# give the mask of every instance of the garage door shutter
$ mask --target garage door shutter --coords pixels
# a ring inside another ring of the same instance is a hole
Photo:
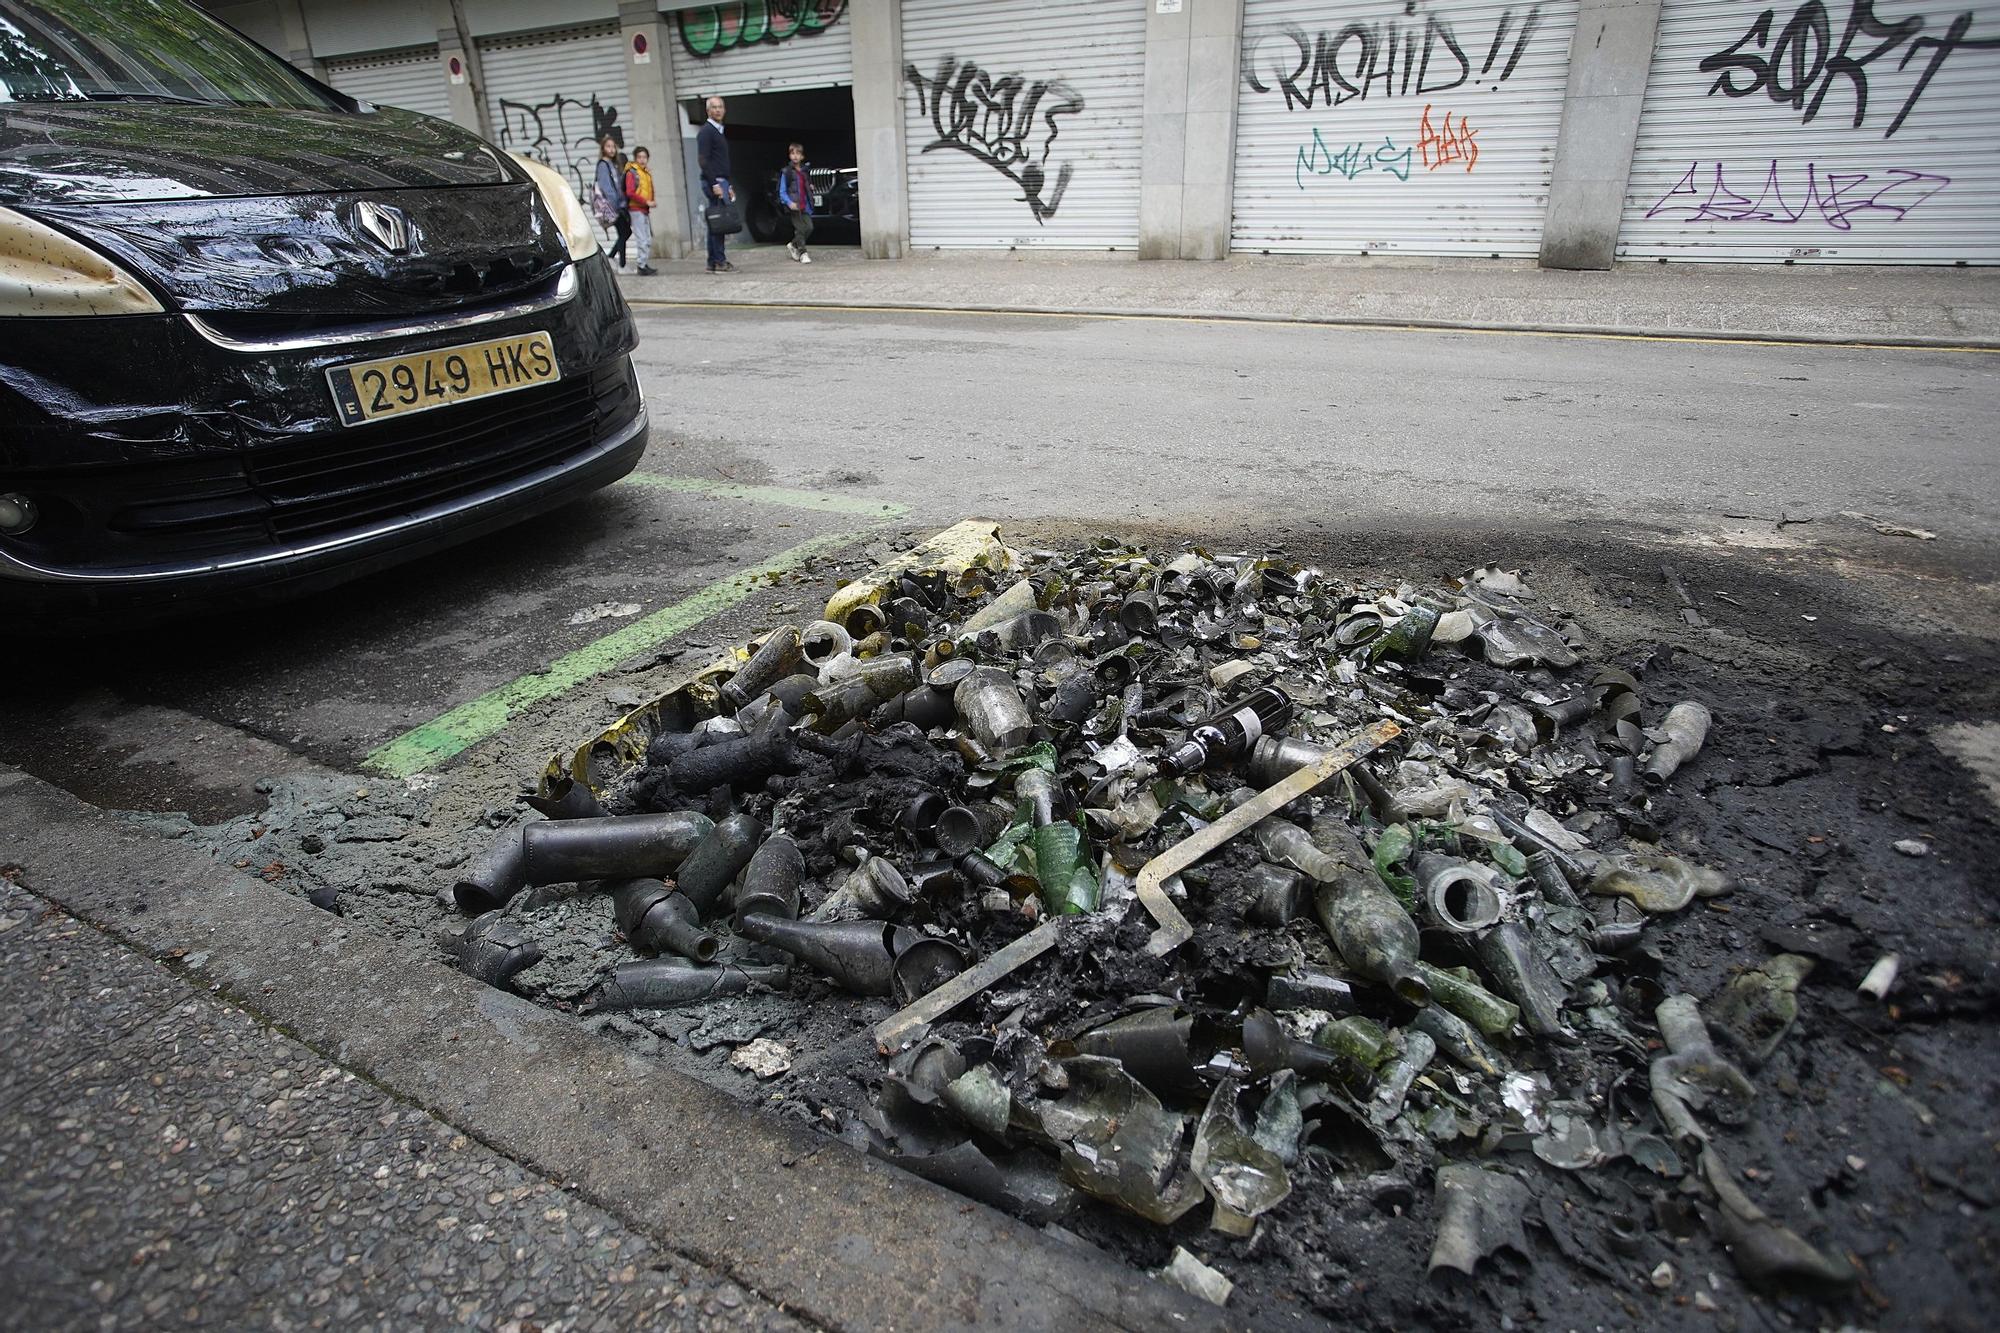
[[[1511,3],[1494,0],[1369,0],[1335,5],[1318,0],[1246,0],[1238,106],[1233,247],[1239,251],[1316,254],[1383,253],[1528,257],[1538,254],[1577,11],[1576,0]]]
[[[733,3],[698,6],[669,15],[674,27],[672,50],[677,95],[684,99],[720,94],[725,96],[852,85],[851,22],[847,16],[847,0],[737,0]]]
[[[608,132],[626,138],[619,119],[628,101],[623,40],[616,24],[602,24],[543,33],[484,39],[480,43],[486,97],[496,142],[503,148],[542,160],[563,172],[582,199],[588,199],[601,136]]]
[[[450,116],[446,77],[435,45],[364,56],[327,60],[328,81],[342,93],[381,105],[446,119]]]
[[[911,241],[916,246],[968,247],[1137,248],[1146,8],[1151,0],[905,0],[902,18]]]
[[[1618,247],[1620,257],[1743,262],[2000,263],[2000,2],[1901,0],[1666,0],[1646,91]]]

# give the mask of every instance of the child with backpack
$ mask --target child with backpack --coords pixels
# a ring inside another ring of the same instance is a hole
[[[794,142],[788,147],[789,163],[780,173],[778,187],[780,204],[789,212],[795,236],[787,244],[788,254],[803,265],[813,262],[805,247],[814,228],[812,217],[812,192],[802,144]]]

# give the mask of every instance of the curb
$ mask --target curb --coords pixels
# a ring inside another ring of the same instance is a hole
[[[318,1053],[598,1205],[667,1249],[724,1274],[798,1316],[832,1329],[987,1328],[1141,1329],[1222,1327],[1221,1313],[1088,1248],[1060,1243],[1009,1217],[751,1107],[529,1001],[487,986],[220,864],[204,851],[97,808],[18,770],[0,765],[0,826],[24,887],[304,1043]]]
[[[1418,318],[1386,319],[1331,315],[1216,312],[1191,308],[1151,307],[1038,306],[1011,304],[842,301],[746,297],[732,300],[694,297],[676,298],[627,294],[625,300],[632,307],[708,307],[722,309],[785,309],[937,314],[960,313],[1174,321],[1342,328],[1376,332],[1425,331],[1643,341],[1698,342],[1777,346],[1817,346],[1867,350],[1923,350],[2000,355],[2000,344],[1965,338],[1898,336],[1868,339],[1784,330],[1731,331],[1668,327],[1654,329],[1545,322],[1491,322]]]

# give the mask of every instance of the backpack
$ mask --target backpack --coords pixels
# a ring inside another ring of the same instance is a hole
[[[601,168],[605,165],[601,161],[599,169],[595,174],[592,190],[592,211],[598,222],[608,227],[613,225],[625,210],[625,203],[622,194],[615,198],[606,191],[604,180],[607,173]]]

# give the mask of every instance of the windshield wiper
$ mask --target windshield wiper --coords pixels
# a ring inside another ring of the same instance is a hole
[[[95,91],[85,94],[85,101],[134,101],[203,106],[212,105],[227,105],[196,98],[164,93],[137,91]]]

